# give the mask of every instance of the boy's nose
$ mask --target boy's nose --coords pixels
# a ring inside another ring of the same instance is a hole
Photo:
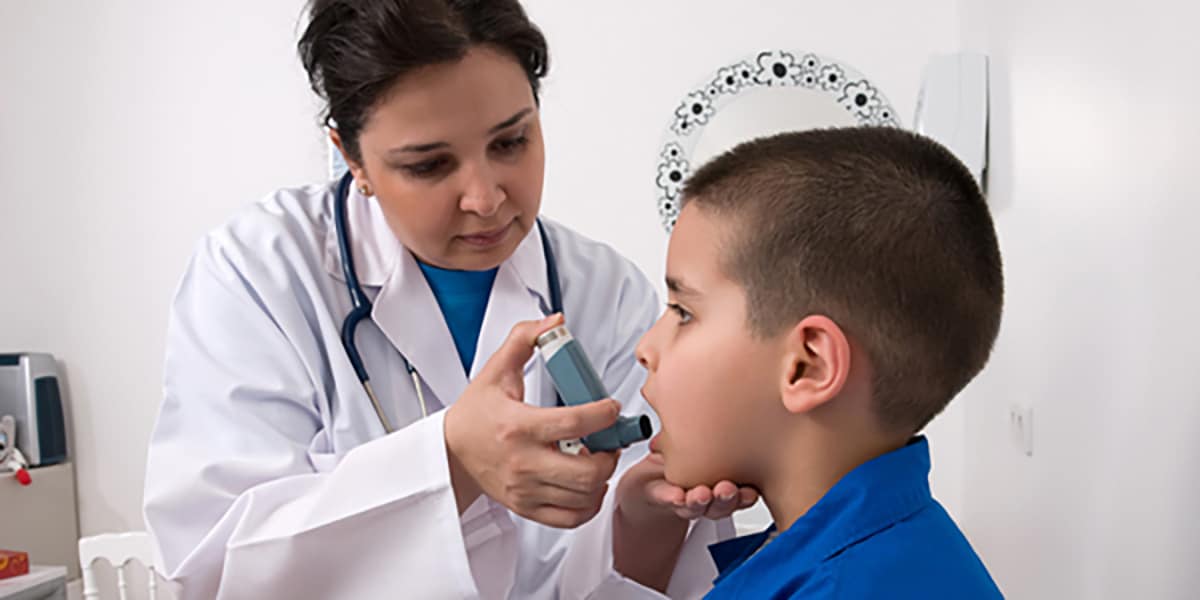
[[[635,349],[635,355],[639,363],[651,373],[657,368],[657,355],[654,351],[652,345],[652,338],[654,333],[657,328],[658,323],[657,321],[654,326],[642,336]]]

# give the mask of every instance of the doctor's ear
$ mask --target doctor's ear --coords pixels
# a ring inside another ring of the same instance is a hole
[[[337,129],[329,128],[329,134],[331,142],[337,147],[356,182],[356,185],[364,196],[370,196],[374,194],[366,177],[365,170],[360,162],[354,160],[346,150],[342,139]]]
[[[793,413],[806,413],[835,398],[845,386],[851,368],[851,350],[847,336],[834,321],[824,316],[815,315],[807,317],[798,323],[786,334],[783,373],[781,381],[781,397],[786,409]]]

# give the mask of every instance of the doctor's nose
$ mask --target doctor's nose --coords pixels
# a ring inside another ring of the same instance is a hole
[[[463,191],[459,202],[460,210],[477,214],[482,217],[492,217],[508,197],[500,183],[486,167],[477,167],[470,172],[466,174]]]

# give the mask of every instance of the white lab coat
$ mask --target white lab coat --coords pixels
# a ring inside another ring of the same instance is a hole
[[[351,305],[342,278],[331,211],[332,185],[282,191],[253,206],[200,241],[175,298],[168,328],[163,405],[150,443],[145,491],[145,519],[158,544],[165,575],[180,584],[185,598],[662,598],[612,569],[611,520],[616,477],[646,454],[645,443],[624,451],[602,513],[577,530],[557,530],[523,519],[484,496],[459,517],[449,479],[441,410],[460,397],[468,382],[446,324],[418,265],[389,230],[375,201],[351,192],[348,217],[360,282],[375,302],[371,321],[360,324],[356,339],[377,394],[397,432],[386,435],[341,346],[338,330]],[[657,315],[656,293],[642,273],[610,248],[546,220],[559,269],[566,320],[626,413],[653,413],[639,393],[645,374],[634,358],[635,344]],[[479,338],[473,375],[500,345],[516,321],[540,318],[549,308],[549,289],[540,237],[535,227],[497,274]],[[670,598],[697,597],[708,591],[715,572],[705,546],[734,534],[731,522],[699,520],[692,527],[668,589]],[[526,403],[554,405],[553,385],[536,355],[526,366]],[[430,417],[423,419],[399,349],[421,373]]]

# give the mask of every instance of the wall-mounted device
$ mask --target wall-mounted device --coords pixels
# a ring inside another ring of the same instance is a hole
[[[982,187],[984,187],[988,155],[989,91],[988,81],[989,65],[986,55],[970,53],[958,53],[936,56],[931,59],[925,69],[914,121],[914,130],[937,141],[952,151],[968,168]]]

